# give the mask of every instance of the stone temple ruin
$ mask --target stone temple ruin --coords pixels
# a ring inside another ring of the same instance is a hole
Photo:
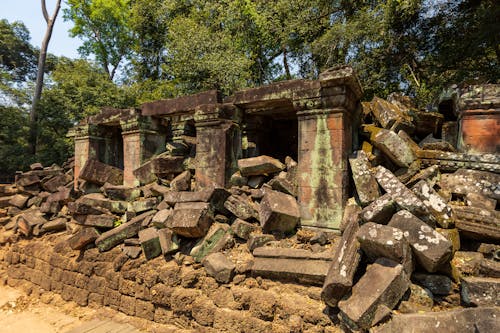
[[[406,332],[434,331],[491,332],[500,330],[500,208],[500,85],[469,86],[443,95],[435,112],[417,110],[410,98],[396,94],[362,103],[363,90],[351,67],[336,67],[322,73],[317,80],[292,80],[240,91],[224,99],[216,90],[142,105],[136,109],[107,109],[82,121],[69,134],[75,141],[75,156],[61,167],[33,164],[30,171],[17,174],[15,185],[0,185],[0,275],[6,284],[55,293],[82,306],[106,306],[129,315],[146,319],[169,331],[240,332],[335,332],[339,331]]]

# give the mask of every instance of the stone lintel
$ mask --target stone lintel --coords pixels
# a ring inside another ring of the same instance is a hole
[[[213,104],[221,102],[221,96],[219,91],[215,90],[211,90],[191,95],[170,99],[144,103],[141,107],[143,115],[150,116],[164,116],[187,113],[193,113],[198,106],[206,104]]]

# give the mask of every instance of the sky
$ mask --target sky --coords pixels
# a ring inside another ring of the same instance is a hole
[[[1,3],[3,3],[0,13],[0,19],[6,19],[10,22],[17,21],[22,21],[30,32],[31,40],[31,44],[39,48],[46,30],[46,23],[43,17],[41,9],[41,0],[2,0]],[[68,31],[72,26],[72,22],[68,21],[64,22],[62,9],[66,7],[64,0],[63,0],[61,10],[60,10],[55,23],[53,33],[48,48],[48,52],[60,56],[65,56],[71,58],[78,58],[79,56],[77,49],[83,43],[79,39],[70,37]],[[56,0],[47,0],[47,10],[50,17],[53,13]]]

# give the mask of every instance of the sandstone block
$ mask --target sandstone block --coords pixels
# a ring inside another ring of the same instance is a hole
[[[172,209],[163,209],[159,211],[153,216],[152,221],[151,221],[153,225],[159,228],[163,228],[166,227],[166,222],[167,224],[168,219],[172,213]]]
[[[138,188],[130,187],[122,185],[113,185],[106,182],[101,189],[109,199],[113,200],[124,201],[133,201],[138,198],[141,194],[141,190]]]
[[[42,216],[42,213],[36,210],[27,210],[18,217],[17,224],[20,232],[26,236],[31,236],[32,233],[35,226],[39,225],[40,226],[48,221]]]
[[[104,185],[105,183],[109,183],[115,185],[123,185],[123,170],[101,162],[95,159],[89,159],[80,171],[79,178],[99,185]]]
[[[240,171],[242,176],[265,175],[275,173],[281,171],[285,169],[285,165],[278,160],[271,157],[265,155],[261,155],[261,156],[243,159],[238,160],[238,167]]]
[[[219,282],[224,283],[228,283],[231,281],[235,268],[234,263],[230,260],[222,253],[213,253],[208,255],[203,259],[202,263],[206,270],[208,275],[212,276]]]
[[[403,139],[394,132],[389,130],[379,129],[373,132],[371,136],[371,141],[375,147],[379,149],[393,162],[400,167],[407,168],[416,160],[416,156],[410,145]]]
[[[247,241],[247,246],[250,252],[251,252],[256,249],[256,248],[261,247],[270,242],[276,240],[274,236],[269,234],[268,234],[251,233]]]
[[[256,225],[237,218],[233,223],[232,222],[231,228],[234,234],[240,238],[246,240],[248,240],[252,232],[257,232],[261,229],[260,227]]]
[[[191,181],[191,173],[188,171],[184,171],[178,175],[171,181],[170,186],[173,191],[187,191],[190,189]]]
[[[496,242],[500,241],[500,211],[490,210],[466,206],[453,206],[452,208],[455,218],[455,225],[461,235],[470,238],[482,241],[491,241]]]
[[[26,195],[21,194],[17,194],[13,196],[12,196],[8,203],[12,206],[14,206],[20,209],[23,209],[26,205],[26,204],[30,197]]]
[[[80,250],[84,248],[89,244],[93,243],[99,236],[98,232],[95,228],[91,227],[84,227],[78,232],[70,237],[67,241],[68,245],[74,250]]]
[[[158,234],[161,248],[163,255],[175,253],[178,250],[180,246],[180,241],[176,234],[172,232],[172,230],[166,228],[158,230]]]
[[[482,277],[461,277],[461,298],[464,303],[470,306],[500,306],[500,279],[496,278]]]
[[[276,231],[288,232],[293,231],[300,218],[300,214],[299,207],[295,198],[289,195],[279,192],[271,190],[266,190],[264,196],[261,201],[259,213],[260,218],[259,219],[262,227],[265,232]]]
[[[212,213],[208,203],[200,202],[192,202],[194,203],[177,204],[167,221],[167,225],[177,234],[189,238],[195,238],[204,237],[213,221]]]
[[[411,277],[413,281],[423,287],[429,290],[432,294],[437,295],[447,295],[451,294],[452,290],[452,281],[449,277],[442,275],[436,274],[414,273]]]
[[[349,162],[351,169],[354,182],[360,203],[362,206],[366,206],[375,200],[380,196],[379,186],[375,178],[371,172],[370,173],[371,164],[366,153],[362,150],[357,152],[356,157],[349,158]]]
[[[362,210],[360,214],[361,219],[365,222],[374,222],[380,224],[387,224],[393,215],[396,211],[396,204],[391,195],[387,193],[382,196],[378,198],[369,205]]]
[[[138,235],[142,250],[147,260],[150,260],[158,256],[162,253],[158,232],[156,228],[148,228],[139,231]]]
[[[230,247],[234,244],[234,240],[230,230],[230,226],[226,224],[218,223],[213,223],[204,238],[199,241],[191,251],[190,254],[195,260],[197,262],[201,262],[204,257],[211,253],[214,253]]]
[[[412,187],[412,191],[420,198],[429,211],[434,217],[439,225],[444,228],[447,228],[453,223],[452,218],[452,212],[446,201],[423,179],[416,184]]]
[[[252,218],[259,218],[257,207],[247,195],[243,194],[233,194],[228,197],[224,204],[224,208],[225,208],[234,215],[242,220],[246,220]]]

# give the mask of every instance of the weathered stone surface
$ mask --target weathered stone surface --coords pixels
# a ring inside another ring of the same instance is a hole
[[[3,196],[5,197],[0,197],[0,208],[6,208],[10,206],[10,205],[9,201],[11,200],[13,196]]]
[[[67,206],[69,214],[73,215],[77,214],[84,215],[97,215],[109,212],[107,209],[105,209],[87,204],[81,202],[81,201],[78,200],[74,202],[69,202]]]
[[[406,181],[405,185],[411,188],[412,187],[416,184],[422,180],[424,180],[432,187],[439,181],[440,177],[439,167],[435,165],[434,165],[432,166],[431,166],[421,170],[415,175],[407,182]]]
[[[403,265],[405,271],[409,276],[413,270],[413,265],[411,249],[407,240],[403,237],[403,232],[399,229],[370,222],[361,226],[357,233],[357,239],[359,242],[362,250],[371,262],[375,262],[379,257],[383,257],[391,259]]]
[[[105,232],[98,237],[95,241],[96,245],[101,252],[109,250],[115,246],[122,242],[126,239],[137,235],[142,226],[142,222],[147,218],[155,213],[155,211],[149,211],[135,217],[129,222],[123,224],[115,228]]]
[[[42,232],[56,232],[66,230],[66,226],[67,220],[66,218],[57,218],[57,219],[49,221],[43,224],[41,227]]]
[[[439,225],[444,228],[448,228],[452,222],[452,212],[446,201],[424,180],[422,180],[412,187],[412,191],[420,198],[429,211],[434,217]]]
[[[376,131],[372,132],[371,141],[375,147],[379,149],[393,162],[400,167],[408,167],[416,160],[416,156],[411,147],[408,143],[395,133],[389,130],[381,129],[377,129]]]
[[[256,205],[252,202],[251,198],[244,194],[235,195],[237,194],[233,194],[228,197],[224,204],[224,208],[225,208],[234,215],[239,218],[245,220],[252,218],[259,219],[259,214]]]
[[[396,128],[412,128],[411,117],[410,117],[398,105],[385,100],[378,97],[374,97],[370,103],[370,109],[375,118],[380,124],[383,128],[387,129]]]
[[[233,223],[232,222],[231,228],[234,234],[240,238],[246,240],[248,240],[252,232],[257,232],[261,229],[260,227],[256,225],[237,218]]]
[[[288,232],[293,231],[300,218],[300,214],[299,207],[295,198],[289,195],[279,192],[271,190],[266,190],[260,204],[259,219],[262,227],[265,232],[276,231]]]
[[[496,242],[500,240],[500,211],[488,210],[479,208],[463,206],[452,206],[453,211],[455,218],[455,224],[461,235],[469,238],[486,241],[490,240]]]
[[[68,245],[74,250],[80,250],[84,248],[88,245],[94,242],[99,236],[99,232],[95,228],[91,227],[85,227],[70,237],[67,241]]]
[[[101,185],[108,183],[115,185],[123,185],[123,170],[101,162],[95,159],[89,159],[80,171],[79,178],[87,181]]]
[[[236,171],[235,173],[231,175],[229,182],[232,186],[243,186],[247,185],[248,179],[247,177],[242,176],[240,171]]]
[[[212,213],[208,203],[198,202],[177,204],[167,221],[167,226],[173,230],[175,234],[190,238],[198,238],[205,235],[213,221]]]
[[[41,163],[37,162],[38,163],[34,163],[30,165],[30,170],[43,170],[43,165]]]
[[[137,199],[141,194],[141,189],[122,185],[114,185],[107,183],[101,188],[107,197],[113,200],[124,201],[133,201]]]
[[[433,274],[418,273],[414,273],[411,278],[418,284],[427,289],[435,295],[449,295],[452,291],[452,280],[448,277],[443,275]]]
[[[336,307],[338,303],[349,291],[353,285],[354,275],[361,259],[361,254],[360,245],[356,238],[356,235],[359,229],[359,225],[357,220],[352,220],[346,226],[341,239],[338,244],[334,253],[333,259],[324,282],[321,297],[325,303],[332,307]]]
[[[46,202],[49,203],[58,203],[62,205],[66,204],[74,199],[72,197],[72,193],[73,193],[71,188],[61,187],[60,187],[57,192],[55,192],[51,194],[46,198]]]
[[[470,306],[500,306],[500,279],[496,278],[482,277],[461,277],[461,298],[464,303]]]
[[[8,203],[12,206],[14,206],[20,209],[23,209],[26,205],[27,202],[30,197],[26,195],[21,194],[17,194],[13,196],[12,196]]]
[[[171,181],[170,186],[173,191],[187,191],[190,189],[191,181],[191,174],[188,170],[183,172],[178,175]]]
[[[403,184],[388,170],[382,166],[375,167],[375,176],[378,182],[382,187],[400,207],[407,210],[420,218],[426,218],[430,216],[427,208],[420,199]]]
[[[35,226],[39,225],[41,226],[48,221],[43,217],[41,212],[36,210],[27,210],[20,215],[17,221],[17,224],[20,232],[26,236],[31,236],[32,233]]]
[[[460,169],[452,174],[445,174],[441,175],[441,179],[438,185],[444,190],[456,194],[466,195],[469,193],[477,193],[496,200],[500,200],[500,175],[497,173],[466,169]]]
[[[264,155],[243,159],[238,160],[238,167],[240,171],[242,176],[265,175],[275,173],[281,171],[285,169],[285,165],[278,160],[271,157]]]
[[[343,233],[347,225],[352,224],[351,220],[355,220],[355,223],[359,223],[361,211],[362,211],[360,206],[356,202],[355,198],[349,198],[346,205],[341,223],[339,229],[341,233]]]
[[[159,235],[156,228],[148,228],[139,231],[138,234],[142,250],[147,260],[150,260],[158,256],[162,253],[162,249],[160,243]]]
[[[497,200],[489,198],[481,194],[475,193],[467,193],[467,194],[465,199],[466,205],[489,210],[495,210],[495,208],[497,204]]]
[[[360,203],[362,206],[366,206],[378,198],[380,195],[379,185],[371,172],[370,173],[371,164],[366,153],[362,150],[357,152],[356,157],[349,158],[349,162],[351,169],[354,182]]]
[[[479,267],[479,275],[487,277],[496,278],[500,278],[500,262],[484,258],[484,259],[481,260]]]
[[[351,328],[358,329],[367,329],[376,324],[391,312],[409,287],[410,283],[409,279],[401,265],[389,259],[381,258],[374,263],[368,266],[366,272],[363,276],[352,289],[352,294],[345,300],[339,302],[340,315]]]
[[[192,250],[191,249],[190,255],[194,258],[196,262],[201,262],[204,257],[211,253],[219,252],[224,249],[229,248],[234,244],[234,240],[230,231],[230,226],[226,224],[218,223],[213,223],[204,238],[200,240]]]
[[[259,247],[254,250],[253,254],[255,258],[254,264],[252,268],[252,274],[260,276],[275,279],[320,285],[324,282],[325,277],[331,264],[333,255],[331,251],[315,253],[306,250],[287,248]]]
[[[498,332],[500,329],[500,322],[498,319],[500,315],[500,308],[496,307],[479,307],[477,308],[469,308],[438,312],[432,312],[409,314],[396,314],[388,323],[374,328],[369,331],[372,333],[391,333],[396,332],[403,333],[426,332],[430,333],[453,332],[470,333],[485,332]]]
[[[455,228],[451,229],[436,228],[435,230],[441,234],[452,243],[452,252],[454,253],[459,250],[461,246],[460,241],[460,237],[458,229]]]
[[[158,234],[161,248],[163,255],[175,253],[179,248],[180,246],[180,241],[176,234],[174,234],[172,230],[166,228],[158,230]]]
[[[213,253],[208,255],[203,259],[202,263],[206,270],[208,275],[212,276],[219,282],[224,283],[228,283],[231,281],[235,268],[234,263],[230,260],[222,253]]]
[[[410,286],[408,299],[401,302],[397,310],[401,313],[415,313],[425,311],[431,311],[434,304],[433,296],[430,291],[416,284],[412,283],[411,282]],[[405,297],[402,298],[405,299]]]
[[[388,225],[399,229],[403,231],[405,237],[409,242],[418,263],[429,272],[435,272],[440,266],[444,264],[450,259],[452,252],[452,244],[442,235],[430,227],[425,223],[407,211],[403,210],[395,214]]]
[[[46,190],[51,193],[56,192],[59,187],[64,186],[71,182],[72,181],[72,177],[70,175],[66,174],[61,174],[56,176],[55,176],[46,181],[42,181],[42,187]]]
[[[290,181],[288,179],[277,176],[272,179],[268,184],[273,188],[271,189],[291,195],[295,197],[297,196],[297,186]]]
[[[374,222],[380,224],[387,224],[393,215],[396,211],[396,204],[391,195],[387,193],[382,196],[378,198],[369,205],[362,210],[360,214],[361,219],[365,222]]]
[[[115,223],[118,219],[116,216],[107,214],[103,214],[99,215],[74,215],[73,217],[75,222],[82,225],[89,226],[107,228],[113,228]]]
[[[94,208],[102,208],[114,213],[118,214],[122,214],[126,212],[128,205],[128,203],[124,201],[120,201],[110,200],[106,198],[101,194],[97,193],[91,193],[93,194],[88,194],[78,199],[77,203],[87,205]]]
[[[229,197],[230,193],[226,190],[222,188],[212,188],[194,192],[186,191],[181,191],[179,192],[171,191],[164,194],[164,202],[168,203],[171,207],[178,203],[195,202],[208,202],[214,209],[223,213],[226,212],[224,206],[225,200]]]
[[[153,198],[149,198],[138,200],[128,203],[127,209],[129,212],[140,213],[149,210],[155,209],[158,203],[158,201],[156,197],[151,197]]]
[[[28,172],[17,176],[16,183],[17,186],[27,187],[32,185],[36,185],[40,183],[40,179],[38,175],[31,173]]]
[[[162,209],[164,210],[159,210],[153,217],[151,223],[155,226],[159,228],[163,228],[166,227],[168,219],[172,213],[172,209]]]
[[[138,246],[123,246],[122,249],[123,254],[132,259],[137,259],[140,255],[142,252],[142,248]]]
[[[276,240],[274,236],[269,234],[251,233],[248,238],[247,245],[248,249],[252,252],[254,250],[259,247],[261,247],[270,242]]]

